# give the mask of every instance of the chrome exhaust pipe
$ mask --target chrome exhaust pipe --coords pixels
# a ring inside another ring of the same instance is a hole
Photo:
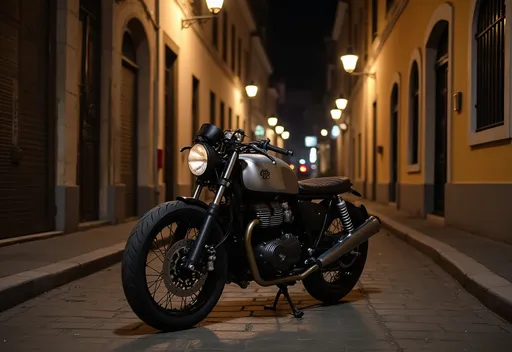
[[[330,264],[336,261],[349,252],[369,239],[380,231],[381,224],[379,219],[371,215],[366,221],[353,232],[349,234],[336,243],[334,246],[325,252],[316,259],[316,264],[321,268]]]

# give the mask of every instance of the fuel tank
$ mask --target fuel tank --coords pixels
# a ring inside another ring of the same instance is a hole
[[[239,158],[242,164],[242,183],[249,191],[284,194],[298,194],[298,181],[296,176],[287,163],[280,159],[276,158],[276,166],[266,156],[257,154],[241,154]]]

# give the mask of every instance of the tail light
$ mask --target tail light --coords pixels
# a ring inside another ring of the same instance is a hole
[[[299,169],[299,171],[303,173],[307,172],[307,167],[303,165],[301,165]]]

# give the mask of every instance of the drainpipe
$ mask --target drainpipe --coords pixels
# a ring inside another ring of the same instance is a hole
[[[155,0],[155,23],[154,21],[156,45],[155,52],[156,57],[155,64],[154,93],[154,129],[153,133],[154,151],[154,195],[155,197],[153,206],[154,205],[158,204],[160,192],[159,189],[159,173],[158,164],[159,130],[159,105],[160,83],[160,54],[161,50],[160,41],[160,0]]]

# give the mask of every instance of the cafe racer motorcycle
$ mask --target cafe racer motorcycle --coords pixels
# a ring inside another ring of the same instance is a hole
[[[294,306],[286,287],[301,280],[307,292],[314,298],[328,304],[337,302],[350,292],[359,279],[366,261],[368,249],[368,239],[380,230],[380,219],[369,215],[363,205],[357,206],[342,198],[341,194],[352,193],[360,196],[352,187],[351,181],[344,177],[326,177],[310,179],[299,182],[287,163],[270,155],[269,151],[284,155],[293,155],[290,151],[271,145],[268,139],[244,143],[244,130],[224,131],[211,124],[203,124],[194,139],[192,146],[182,148],[181,152],[189,150],[188,165],[197,182],[193,197],[179,197],[175,200],[158,205],[143,216],[138,222],[127,241],[122,260],[122,284],[127,301],[136,315],[144,322],[156,329],[166,331],[186,329],[194,326],[208,316],[221,297],[225,284],[234,283],[244,289],[253,281],[262,286],[278,286],[278,292],[273,305],[266,308],[275,310],[281,294],[287,301],[295,317],[300,318],[304,314]],[[208,205],[199,198],[205,187],[214,193],[214,200]],[[161,298],[155,297],[157,291],[164,291]],[[161,264],[151,264],[159,258]]]

